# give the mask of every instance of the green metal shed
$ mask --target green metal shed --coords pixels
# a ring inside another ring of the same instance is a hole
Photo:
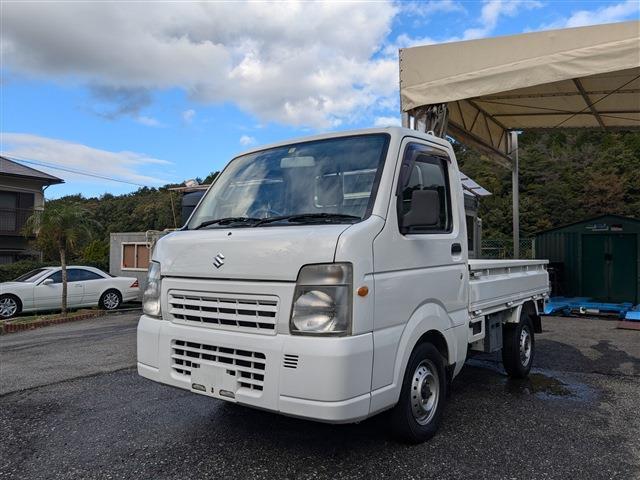
[[[553,296],[589,297],[602,302],[623,302],[640,303],[640,220],[616,215],[604,215],[537,233],[535,239],[536,258],[549,259],[552,279],[552,292]]]

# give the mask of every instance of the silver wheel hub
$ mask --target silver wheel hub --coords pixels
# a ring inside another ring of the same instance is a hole
[[[16,313],[18,308],[17,303],[13,298],[8,297],[6,298],[0,299],[0,317],[4,318],[8,318]]]
[[[410,395],[411,407],[414,418],[420,425],[427,425],[432,419],[435,414],[438,403],[440,391],[440,385],[437,370],[434,364],[429,360],[423,360],[417,367],[412,377]]]
[[[523,366],[527,366],[530,362],[532,350],[531,335],[527,328],[523,328],[520,335],[519,344],[520,361]]]
[[[105,295],[103,302],[104,306],[108,309],[113,309],[117,307],[119,303],[119,299],[116,293],[110,292]]]

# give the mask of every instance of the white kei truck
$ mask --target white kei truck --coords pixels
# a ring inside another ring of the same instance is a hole
[[[332,423],[357,422],[387,410],[391,427],[401,440],[417,443],[431,438],[441,420],[449,386],[471,353],[502,351],[503,364],[510,377],[525,377],[531,368],[535,350],[534,334],[541,332],[540,313],[550,290],[545,260],[469,260],[463,194],[457,162],[451,145],[440,137],[395,127],[327,134],[255,149],[233,159],[215,180],[183,228],[160,239],[154,247],[137,335],[137,365],[140,376],[210,397],[296,417]]]

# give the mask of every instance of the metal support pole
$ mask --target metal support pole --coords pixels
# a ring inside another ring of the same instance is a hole
[[[410,128],[410,121],[409,114],[406,112],[401,111],[401,113],[402,127],[406,128]]]
[[[519,214],[519,169],[518,146],[518,132],[512,131],[510,133],[510,142],[509,155],[512,161],[512,198],[513,220],[513,253],[514,259],[518,259],[520,255]]]

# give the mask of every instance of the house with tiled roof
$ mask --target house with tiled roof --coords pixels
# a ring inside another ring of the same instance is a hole
[[[29,245],[29,239],[24,236],[23,229],[25,222],[35,211],[44,209],[44,191],[49,185],[64,183],[62,179],[19,163],[8,158],[0,156],[0,264],[12,263],[20,259],[37,257],[40,252],[33,251]]]

